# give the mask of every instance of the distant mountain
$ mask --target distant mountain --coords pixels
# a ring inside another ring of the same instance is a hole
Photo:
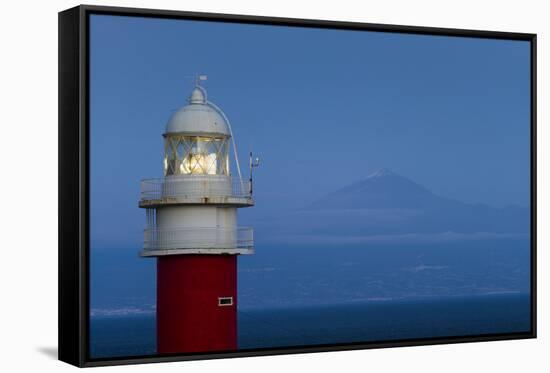
[[[343,239],[360,242],[373,239],[389,240],[394,239],[446,239],[478,238],[484,236],[528,234],[529,230],[529,209],[520,207],[497,208],[482,204],[469,204],[439,196],[417,183],[386,169],[382,169],[357,182],[353,183],[326,195],[310,205],[282,216],[276,217],[255,225],[259,237],[274,238],[281,240],[310,240],[323,242],[330,238],[337,241]]]
[[[367,178],[356,182],[333,192],[322,198],[306,208],[309,210],[334,210],[357,209],[421,209],[426,210],[452,206],[458,204],[457,202],[437,196],[427,189],[416,183],[387,169],[381,169],[368,176]]]

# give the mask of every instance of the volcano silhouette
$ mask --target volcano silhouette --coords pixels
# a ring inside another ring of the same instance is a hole
[[[325,210],[360,209],[422,209],[427,210],[453,206],[457,207],[460,203],[452,200],[440,197],[436,195],[424,187],[387,169],[382,169],[375,172],[364,179],[344,187],[331,193],[310,205],[305,209],[315,210],[321,209]]]

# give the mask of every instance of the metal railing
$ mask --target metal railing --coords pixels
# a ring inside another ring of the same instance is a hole
[[[224,228],[196,227],[175,227],[173,228],[146,228],[144,231],[144,250],[196,249],[244,249],[253,248],[253,228],[249,227]]]
[[[164,198],[203,198],[220,197],[251,198],[251,193],[250,182],[236,177],[223,176],[217,175],[179,175],[162,178],[146,179],[141,181],[141,190],[140,197],[142,201],[156,200]]]

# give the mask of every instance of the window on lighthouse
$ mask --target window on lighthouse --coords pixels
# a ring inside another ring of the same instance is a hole
[[[188,136],[172,135],[166,137],[165,144],[164,175],[189,175],[194,174],[217,175],[229,175],[228,146],[228,137],[222,137]]]

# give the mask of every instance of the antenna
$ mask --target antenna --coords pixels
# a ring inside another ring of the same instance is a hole
[[[258,157],[254,158],[253,159],[253,154],[251,151],[249,154],[249,171],[250,193],[251,197],[253,193],[253,168],[258,167],[260,163],[260,159]]]

